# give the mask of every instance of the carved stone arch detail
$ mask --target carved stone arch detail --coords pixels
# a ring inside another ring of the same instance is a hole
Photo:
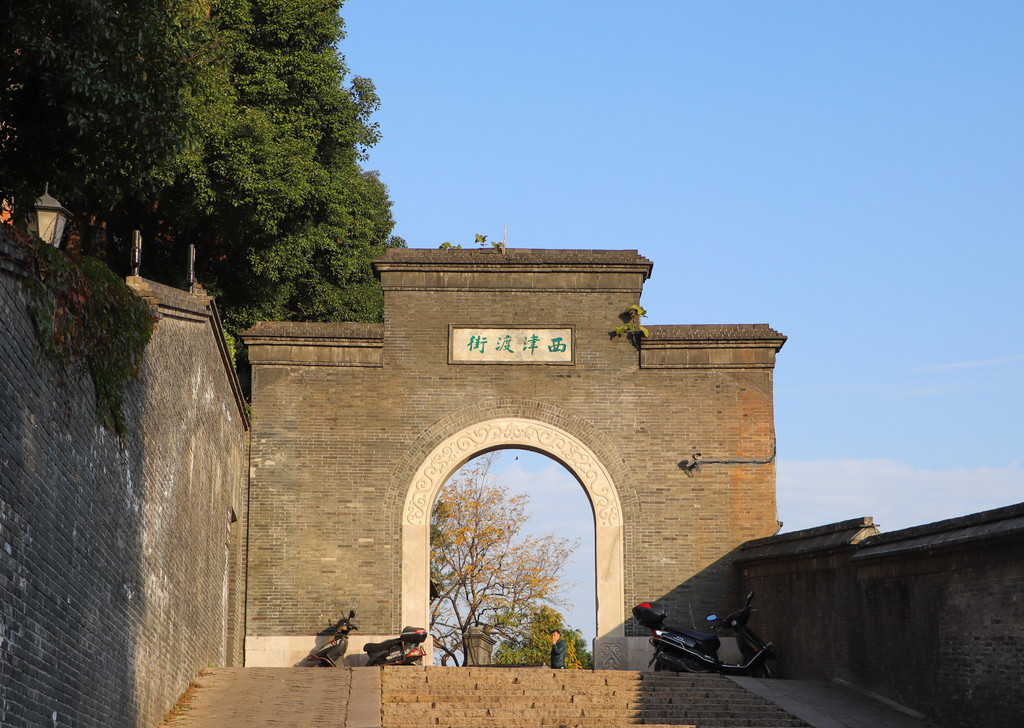
[[[639,521],[639,500],[633,479],[625,463],[625,459],[610,438],[588,421],[554,404],[521,398],[487,398],[444,416],[427,429],[409,446],[404,455],[395,465],[385,498],[389,510],[397,520],[396,526],[407,522],[406,503],[411,483],[419,469],[443,441],[462,430],[490,421],[506,418],[527,420],[533,423],[550,425],[568,435],[577,442],[584,444],[606,470],[615,486],[619,504],[620,516],[629,534],[629,525]],[[557,455],[540,448],[525,448],[538,450],[558,459]],[[459,466],[476,455],[486,451],[480,450],[462,461]],[[489,448],[520,446],[506,443]]]
[[[475,456],[502,447],[515,447],[542,452],[551,456],[565,466],[582,484],[593,506],[596,526],[622,526],[622,511],[617,494],[607,471],[588,447],[562,429],[541,422],[519,418],[502,418],[480,423],[457,433],[443,441],[417,471],[408,492],[402,518],[405,525],[422,525],[429,522],[432,506],[441,487],[459,467]]]
[[[431,509],[441,487],[459,467],[478,455],[500,448],[528,449],[548,455],[566,467],[581,484],[592,504],[595,520],[595,563],[597,602],[597,667],[616,668],[625,645],[624,631],[626,580],[625,558],[626,524],[630,515],[623,507],[620,488],[605,460],[594,449],[592,442],[608,456],[607,445],[593,428],[579,427],[583,422],[546,404],[517,402],[502,402],[458,412],[431,428],[396,468],[396,481],[405,483],[401,509],[402,555],[401,591],[403,624],[426,624],[429,613],[429,525]],[[418,467],[410,474],[408,464],[418,461]],[[577,433],[589,430],[582,438]],[[491,417],[479,419],[484,412]]]

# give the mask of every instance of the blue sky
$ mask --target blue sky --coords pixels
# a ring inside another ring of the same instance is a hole
[[[443,241],[470,245],[476,232],[499,238],[507,224],[509,247],[636,249],[655,263],[642,300],[652,323],[768,323],[790,338],[778,358],[775,377],[779,511],[786,531],[868,514],[887,531],[1024,500],[1024,245],[1024,2],[631,2],[433,2],[349,0],[343,9],[349,37],[340,46],[353,73],[374,79],[383,104],[375,117],[383,136],[367,163],[390,186],[398,233],[413,247],[436,247]],[[544,488],[533,494],[538,511],[546,511]]]

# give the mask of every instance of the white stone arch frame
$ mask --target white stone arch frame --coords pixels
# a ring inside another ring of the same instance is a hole
[[[496,418],[466,427],[450,436],[436,446],[416,471],[406,495],[402,516],[402,624],[426,626],[429,622],[429,535],[431,510],[441,487],[460,466],[481,453],[500,448],[521,448],[547,454],[567,468],[583,487],[592,505],[595,519],[595,539],[597,627],[595,666],[604,669],[624,669],[626,662],[624,627],[624,531],[620,498],[609,473],[591,449],[570,433],[554,425],[524,418]]]

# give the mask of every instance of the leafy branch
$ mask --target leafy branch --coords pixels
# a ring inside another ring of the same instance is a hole
[[[97,415],[103,426],[123,435],[126,427],[123,405],[125,387],[138,376],[144,351],[152,335],[156,319],[149,306],[131,291],[123,281],[101,262],[90,257],[67,254],[37,239],[19,235],[7,226],[3,233],[24,251],[28,270],[25,284],[30,296],[29,311],[43,356],[78,375],[88,374],[92,378],[95,390]]]

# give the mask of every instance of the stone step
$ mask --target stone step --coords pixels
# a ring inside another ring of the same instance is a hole
[[[535,716],[527,720],[498,715],[487,717],[476,716],[467,718],[454,716],[439,716],[428,722],[396,721],[385,716],[383,722],[384,727],[420,728],[427,726],[441,726],[449,728],[531,728],[535,726],[539,728],[550,728],[554,726],[571,726],[575,728],[618,728],[623,726],[652,725],[648,720],[606,720],[598,718],[551,716]],[[767,717],[753,717],[728,720],[712,718],[712,722],[674,720],[667,723],[653,723],[653,725],[675,726],[689,726],[693,728],[798,728],[807,726],[804,722],[794,719],[782,719]]]
[[[671,723],[664,724],[650,723],[605,723],[597,724],[582,722],[517,722],[513,723],[503,722],[480,724],[489,728],[633,728],[637,725],[642,725],[646,728],[701,728],[695,724]],[[437,728],[468,728],[468,724],[445,723],[443,720],[433,725]],[[389,723],[385,721],[384,725],[400,728],[406,724]],[[735,728],[731,726],[716,726],[713,728]]]
[[[555,706],[534,707],[520,705],[513,702],[503,705],[492,705],[487,707],[443,706],[420,704],[384,705],[384,716],[403,724],[430,725],[440,722],[469,722],[500,718],[520,724],[540,720],[561,722],[583,720],[596,723],[633,722],[687,723],[745,725],[768,719],[775,725],[803,725],[785,713],[762,705],[739,708],[719,705],[680,707],[670,710],[661,710],[646,708]]]
[[[586,671],[544,671],[543,675],[532,671],[509,669],[504,670],[496,669],[484,671],[464,668],[425,668],[418,670],[405,668],[402,674],[388,673],[388,680],[394,685],[447,685],[470,686],[482,688],[488,685],[539,687],[545,685],[560,685],[567,679],[571,679],[574,686],[581,688],[610,688],[617,689],[670,687],[676,689],[685,689],[706,687],[710,681],[720,684],[728,682],[723,678],[715,675],[668,675],[648,674],[641,676],[636,673],[616,673],[609,671],[605,674]],[[430,672],[444,669],[445,673]]]
[[[803,726],[802,722],[784,713],[759,710],[734,711],[699,708],[673,711],[602,709],[569,710],[565,709],[525,709],[521,707],[504,706],[485,709],[436,709],[420,712],[384,709],[383,715],[388,724],[414,726],[444,724],[461,725],[504,723],[519,725],[540,722],[544,724],[574,722],[602,725],[617,723],[639,724],[648,722],[732,726],[762,725],[767,726]]]
[[[389,702],[396,706],[417,705],[428,709],[449,706],[462,706],[476,708],[500,708],[513,702],[531,709],[542,709],[566,705],[596,708],[604,707],[637,710],[657,710],[664,711],[684,709],[697,705],[712,706],[719,710],[738,710],[761,709],[765,702],[755,697],[727,697],[699,700],[682,699],[676,696],[657,697],[645,696],[581,696],[577,694],[567,694],[563,697],[516,695],[490,693],[486,695],[459,694],[447,695],[411,695],[392,698]]]
[[[581,728],[616,728],[629,725],[688,725],[700,727],[732,728],[755,726],[763,728],[787,728],[807,725],[722,676],[662,673],[568,671],[539,668],[522,669],[421,667],[417,669],[386,668],[382,673],[383,728],[439,726],[454,728],[520,728],[574,726]]]

